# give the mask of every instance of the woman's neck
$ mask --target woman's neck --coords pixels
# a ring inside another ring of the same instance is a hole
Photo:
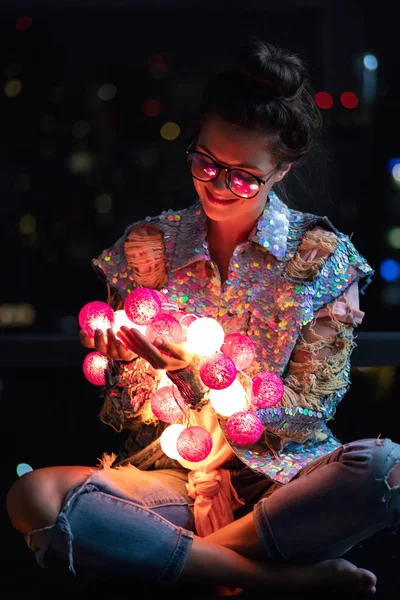
[[[220,251],[224,250],[231,255],[235,247],[239,244],[247,240],[250,233],[254,227],[257,220],[253,218],[249,221],[234,222],[230,221],[215,221],[208,218],[207,225],[207,235],[209,248],[219,249]]]
[[[231,222],[224,222],[208,220],[207,225],[207,232],[208,246],[211,259],[217,264],[223,281],[227,278],[228,267],[233,251],[237,245],[247,240],[249,235],[253,228],[256,221],[245,223],[235,224]]]

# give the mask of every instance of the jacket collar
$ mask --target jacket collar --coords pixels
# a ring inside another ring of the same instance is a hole
[[[207,239],[207,233],[206,216],[202,208],[200,200],[181,213],[181,221],[177,237],[174,256],[170,270],[175,271],[188,265],[201,260],[210,260]],[[265,248],[279,260],[283,259],[286,253],[289,224],[289,210],[273,191],[270,191],[266,205],[249,236],[248,240]]]

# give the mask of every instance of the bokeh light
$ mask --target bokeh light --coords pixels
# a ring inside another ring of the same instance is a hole
[[[7,97],[12,98],[16,97],[21,93],[23,86],[22,81],[18,79],[14,79],[5,83],[4,88],[4,92]]]
[[[400,264],[397,260],[390,258],[383,260],[380,266],[380,275],[383,280],[390,282],[397,281],[400,277]]]
[[[389,307],[400,306],[400,285],[396,283],[390,283],[383,288],[381,296],[382,300],[382,304]]]
[[[20,477],[29,472],[33,471],[33,469],[29,464],[25,463],[19,463],[16,468],[16,472],[18,476],[19,477]]]
[[[159,115],[162,109],[162,106],[160,101],[156,99],[150,99],[146,101],[145,101],[142,106],[142,110],[145,116],[150,117],[155,117]]]
[[[400,226],[396,226],[398,227],[393,227],[387,231],[386,236],[386,238],[388,245],[395,249],[400,249]]]
[[[32,17],[27,15],[23,15],[25,16],[19,16],[16,20],[16,30],[19,31],[24,31],[30,28],[32,24]]]
[[[315,101],[318,107],[322,109],[330,109],[333,105],[333,98],[331,94],[327,92],[323,91],[315,93]]]
[[[29,213],[26,213],[26,214],[22,216],[19,222],[19,229],[21,234],[24,235],[28,235],[33,233],[36,229],[36,220],[35,216]]]
[[[103,83],[98,90],[98,96],[101,100],[105,101],[109,101],[113,99],[116,95],[117,91],[117,89],[115,85],[111,83]]]
[[[72,136],[78,139],[81,139],[87,136],[90,130],[90,126],[88,122],[84,120],[78,120],[73,124],[72,129]]]
[[[160,133],[162,137],[166,140],[171,141],[177,139],[180,134],[180,129],[179,125],[174,122],[167,122],[162,125],[162,126],[160,130]]]
[[[363,60],[363,64],[366,69],[370,71],[375,71],[378,67],[378,61],[375,55],[371,54],[365,54]]]
[[[107,214],[112,210],[113,202],[112,198],[109,194],[105,193],[101,193],[96,196],[94,204],[95,211],[99,214]]]
[[[357,107],[359,103],[359,102],[358,98],[356,94],[350,91],[344,91],[340,96],[340,100],[342,105],[347,109],[353,109]]]

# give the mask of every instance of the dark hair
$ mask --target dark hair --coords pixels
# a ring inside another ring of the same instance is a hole
[[[311,89],[305,64],[296,54],[253,37],[239,49],[236,68],[219,73],[206,85],[200,106],[201,120],[208,114],[213,113],[240,128],[253,129],[266,133],[268,149],[280,166],[299,160],[306,156],[316,143],[320,135],[322,120]]]

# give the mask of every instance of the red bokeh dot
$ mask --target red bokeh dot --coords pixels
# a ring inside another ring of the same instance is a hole
[[[359,102],[357,95],[355,93],[346,91],[348,92],[343,92],[340,97],[340,100],[343,106],[348,109],[353,109],[357,107]]]
[[[150,99],[146,101],[145,101],[142,107],[143,112],[145,116],[151,117],[155,117],[159,115],[162,107],[160,101],[155,99]]]
[[[16,19],[16,30],[18,31],[22,31],[26,30],[31,26],[32,22],[32,18],[29,16],[21,16]]]
[[[331,95],[327,92],[319,92],[315,94],[315,101],[318,107],[322,109],[330,109],[333,105],[333,99]]]
[[[165,58],[161,55],[152,55],[148,57],[148,64],[151,70],[164,70],[166,67],[166,62]]]

